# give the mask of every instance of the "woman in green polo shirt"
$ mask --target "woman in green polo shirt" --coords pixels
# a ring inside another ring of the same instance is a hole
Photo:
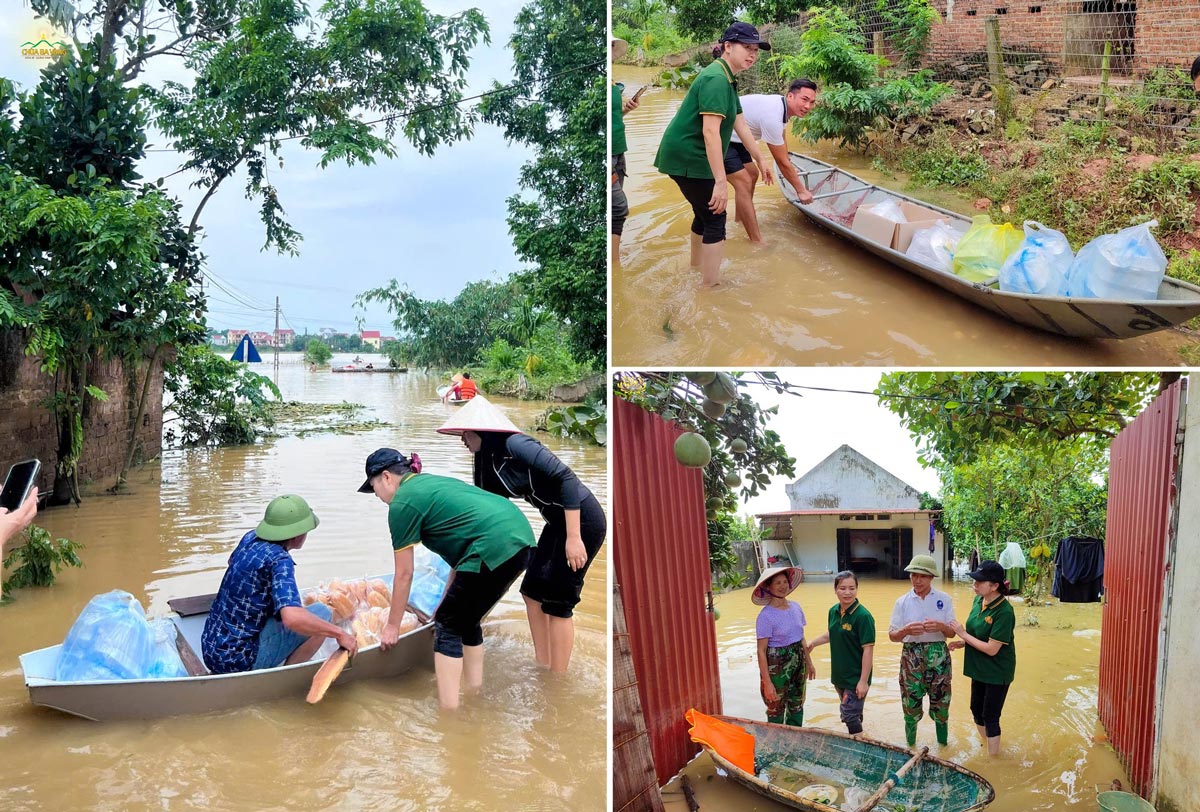
[[[827,632],[814,639],[808,646],[809,650],[828,642],[831,648],[831,680],[839,696],[841,719],[852,736],[862,733],[863,707],[871,683],[875,637],[874,617],[857,600],[858,579],[852,571],[844,570],[834,576],[834,588],[838,601],[829,611]]]
[[[1000,750],[1000,716],[1010,686],[1015,676],[1015,612],[1006,597],[1009,591],[1003,567],[996,561],[982,561],[977,570],[969,573],[974,581],[975,598],[965,626],[956,621],[949,624],[966,645],[964,657],[964,675],[972,679],[970,707],[980,735],[986,740],[989,756],[997,756]]]
[[[671,176],[693,209],[694,217],[691,227],[690,266],[700,269],[704,287],[718,285],[725,233],[728,192],[724,162],[732,132],[736,130],[759,167],[765,183],[771,182],[757,144],[742,116],[734,76],[754,66],[759,50],[770,50],[770,44],[761,40],[755,27],[745,22],[734,22],[721,37],[722,55],[697,75],[675,116],[665,130],[654,164],[659,171]]]
[[[366,480],[358,491],[374,494],[388,506],[388,521],[396,567],[389,618],[401,619],[407,606],[414,570],[414,545],[421,543],[444,559],[453,570],[447,589],[434,615],[434,661],[440,705],[444,708],[458,708],[460,687],[464,679],[468,690],[481,688],[483,676],[482,621],[526,567],[536,543],[528,520],[511,501],[454,478],[419,473],[422,465],[416,453],[408,457],[393,449],[379,448],[366,459]],[[384,651],[399,639],[399,626],[389,621],[379,637]]]

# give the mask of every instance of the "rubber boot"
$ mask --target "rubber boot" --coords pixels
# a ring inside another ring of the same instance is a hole
[[[918,720],[906,716],[904,720],[906,739],[908,747],[915,747]]]
[[[785,724],[791,726],[802,727],[804,714],[803,709],[789,713],[786,720]]]
[[[948,722],[935,722],[936,735],[938,744],[942,746],[948,746]]]

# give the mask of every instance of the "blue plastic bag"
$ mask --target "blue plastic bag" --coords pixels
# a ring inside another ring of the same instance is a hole
[[[1001,291],[1048,296],[1067,296],[1067,275],[1071,268],[1074,258],[1069,242],[1061,232],[1049,228],[1035,221],[1025,221],[1024,226],[1025,237],[1020,246],[1005,262],[999,273],[999,283]]]
[[[413,583],[410,590],[409,605],[432,617],[441,600],[447,584],[451,569],[444,559],[419,545],[415,551]]]
[[[1158,291],[1165,274],[1167,259],[1150,231],[1158,225],[1157,219],[1121,230],[1115,234],[1103,235],[1092,240],[1078,252],[1068,276],[1068,296],[1126,300],[1153,300],[1158,298]]]
[[[173,627],[169,620],[161,620],[157,629],[151,626],[140,603],[128,592],[115,590],[95,597],[87,605],[73,624],[63,644],[56,669],[56,681],[67,681],[137,679],[187,675],[174,644],[174,636],[165,626]]]

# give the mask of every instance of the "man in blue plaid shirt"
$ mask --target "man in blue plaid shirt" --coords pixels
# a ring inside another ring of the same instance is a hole
[[[320,521],[303,499],[293,494],[276,497],[267,507],[263,521],[253,530],[244,535],[229,560],[229,565],[208,616],[202,636],[202,653],[206,666],[215,674],[241,672],[303,662],[311,659],[326,638],[333,638],[353,655],[358,648],[355,636],[330,622],[331,614],[328,607],[320,602],[304,608],[296,584],[291,550],[299,549]]]

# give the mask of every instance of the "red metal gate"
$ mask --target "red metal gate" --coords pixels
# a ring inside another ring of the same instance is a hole
[[[691,706],[711,714],[722,712],[714,618],[711,609],[711,579],[701,470],[682,467],[674,458],[673,445],[681,429],[623,400],[613,398],[613,561],[623,599],[639,694],[660,787],[679,771],[699,750],[689,739],[683,713]]]
[[[1127,771],[1135,792],[1150,797],[1153,793],[1160,646],[1164,629],[1163,597],[1169,551],[1174,540],[1178,461],[1176,440],[1186,380],[1180,380],[1166,390],[1117,436],[1110,448],[1109,495],[1107,518],[1099,689],[1099,717]]]

